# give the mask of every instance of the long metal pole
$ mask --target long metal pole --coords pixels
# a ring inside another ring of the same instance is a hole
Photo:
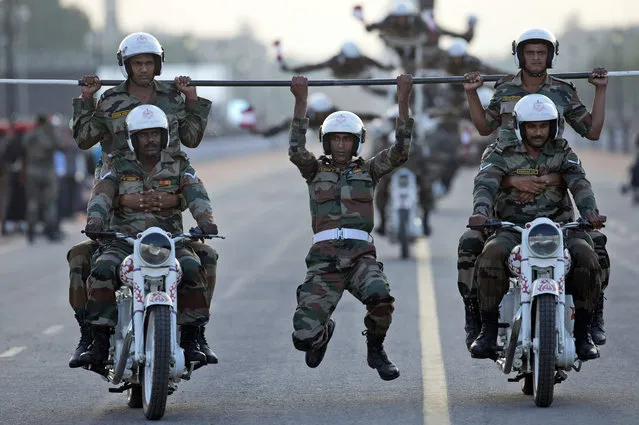
[[[288,87],[292,84],[290,80],[193,80],[189,85],[216,87],[228,86],[241,87]],[[307,81],[309,86],[333,86],[396,85],[396,78],[381,78],[379,79],[346,79],[312,80]],[[24,84],[81,85],[82,80],[42,79],[0,79],[0,84]],[[413,84],[464,83],[464,76],[447,76],[443,77],[413,77]],[[554,77],[564,79],[587,79],[592,72],[572,72],[566,73],[550,74]],[[639,71],[635,70],[608,72],[608,77],[622,77],[639,76]],[[481,78],[487,82],[495,82],[507,76],[505,75],[486,75]],[[123,80],[101,80],[102,86],[113,86],[121,84]],[[166,83],[172,83],[174,80],[160,80]]]

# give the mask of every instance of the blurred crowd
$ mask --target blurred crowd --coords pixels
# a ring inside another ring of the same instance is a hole
[[[0,232],[2,236],[25,234],[31,243],[39,236],[43,236],[52,241],[58,241],[65,238],[60,225],[62,221],[75,218],[77,214],[84,214],[93,179],[93,171],[100,154],[99,148],[86,151],[80,150],[74,140],[66,118],[59,115],[39,116],[32,120],[0,122]]]

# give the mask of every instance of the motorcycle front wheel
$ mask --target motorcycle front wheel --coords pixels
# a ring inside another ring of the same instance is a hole
[[[140,369],[140,381],[142,392],[143,411],[147,418],[153,420],[159,419],[164,415],[168,395],[171,352],[171,313],[170,306],[163,305],[151,306],[147,317],[145,329],[145,363]]]
[[[538,407],[548,407],[552,403],[554,390],[556,362],[555,356],[557,340],[556,327],[556,297],[551,294],[542,294],[536,297],[535,304],[536,304],[532,355],[533,377],[533,395],[535,403]]]

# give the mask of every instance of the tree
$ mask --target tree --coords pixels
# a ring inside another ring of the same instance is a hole
[[[74,50],[85,49],[84,37],[90,30],[90,22],[86,13],[75,7],[61,7],[59,0],[15,0],[16,5],[23,4],[29,7],[30,17],[22,31],[26,30],[29,50]]]

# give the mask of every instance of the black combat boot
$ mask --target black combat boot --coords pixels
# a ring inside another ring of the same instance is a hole
[[[606,338],[604,326],[603,310],[604,308],[604,295],[602,291],[597,305],[596,305],[592,319],[590,333],[593,341],[597,346],[606,344]]]
[[[85,321],[77,315],[75,315],[77,321],[80,326],[81,335],[80,340],[72,356],[69,361],[69,367],[72,368],[82,367],[82,362],[80,361],[80,357],[82,353],[86,352],[93,339],[92,335],[91,326],[88,322]]]
[[[107,326],[97,325],[92,325],[91,328],[93,339],[88,351],[81,354],[79,360],[81,366],[100,366],[106,362],[108,358],[110,343],[111,328]]]
[[[191,362],[199,362],[201,366],[207,363],[206,355],[200,351],[198,343],[199,331],[200,327],[192,325],[182,325],[181,330],[180,345],[184,351],[185,363],[188,369]]]
[[[430,236],[432,232],[430,225],[429,218],[429,212],[425,212],[422,219],[423,229],[424,236]]]
[[[313,350],[307,351],[305,354],[305,361],[308,367],[315,368],[319,366],[323,359],[329,342],[332,337],[335,327],[335,323],[333,319],[329,319],[329,320],[326,326],[325,336],[325,340],[322,345],[317,348]]]
[[[479,335],[475,341],[471,344],[470,349],[471,357],[481,359],[486,358],[490,358],[494,360],[497,358],[496,347],[496,342],[498,331],[498,309],[488,311],[482,310],[480,314],[482,323]]]
[[[480,332],[482,323],[480,315],[478,299],[474,297],[463,298],[465,309],[465,321],[466,343],[467,348],[469,351],[472,344],[477,338]]]
[[[598,350],[592,339],[590,332],[592,318],[592,314],[588,311],[584,309],[577,309],[575,312],[574,334],[575,338],[576,352],[579,359],[584,360],[596,359],[600,355]]]
[[[386,381],[393,380],[400,376],[400,372],[396,366],[388,358],[383,346],[385,336],[375,335],[367,331],[363,331],[362,334],[366,336],[367,340],[367,360],[369,367],[377,370],[380,378]]]
[[[207,363],[212,364],[218,364],[218,359],[216,355],[209,346],[207,341],[205,337],[205,327],[200,325],[199,330],[198,338],[199,350],[207,357]]]

